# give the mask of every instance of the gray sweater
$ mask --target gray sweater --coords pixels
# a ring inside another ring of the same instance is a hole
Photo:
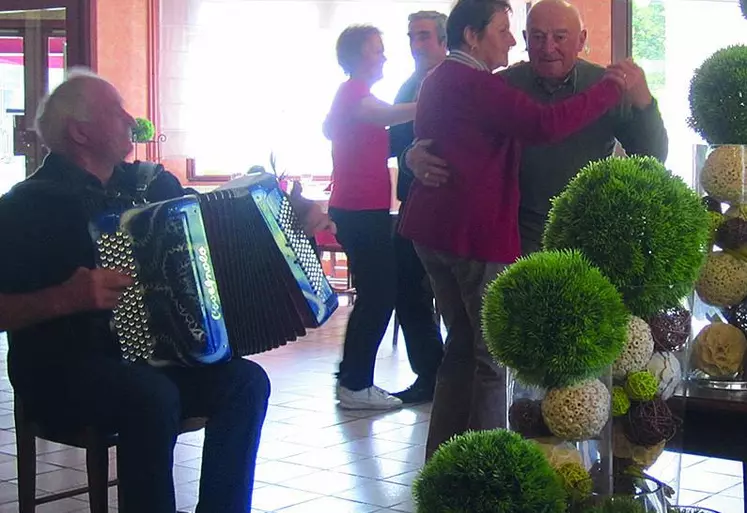
[[[612,155],[617,139],[628,155],[649,155],[665,161],[668,150],[668,136],[655,100],[650,106],[643,110],[621,105],[610,111],[597,121],[559,143],[524,147],[520,167],[520,227],[523,253],[527,254],[540,248],[542,232],[551,204],[551,199],[559,194],[582,167],[593,161]],[[526,92],[538,101],[549,103],[561,100],[584,90],[602,78],[605,68],[579,59],[575,68],[563,84],[552,90],[537,77],[528,63],[520,63],[501,72],[510,84]]]

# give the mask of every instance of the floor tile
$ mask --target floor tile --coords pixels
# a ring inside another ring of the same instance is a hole
[[[278,486],[268,486],[255,491],[253,495],[253,502],[252,506],[267,511],[274,511],[303,503],[320,497],[320,495],[295,489]]]
[[[413,513],[415,509],[410,489],[423,463],[431,404],[408,406],[392,411],[348,411],[337,408],[334,397],[335,377],[348,309],[342,306],[331,321],[321,329],[311,330],[306,338],[283,348],[252,357],[270,374],[273,390],[260,448],[252,513]],[[712,507],[722,513],[745,513],[742,506],[742,472],[741,463],[666,452],[652,471],[657,477],[680,474],[678,502]],[[0,333],[0,513],[18,511],[15,465],[15,437],[12,420],[13,397],[3,371],[7,344]],[[83,451],[40,440],[38,447],[38,485],[40,494],[85,483],[85,456]],[[204,430],[180,435],[175,451],[174,481],[178,508],[192,513],[197,503]],[[396,348],[392,346],[391,326],[377,356],[375,383],[392,391],[405,388],[414,381],[402,336]],[[38,508],[39,513],[73,513],[88,511],[85,495]],[[110,511],[116,511],[116,489],[109,489]],[[115,473],[115,451],[110,450],[110,472]]]

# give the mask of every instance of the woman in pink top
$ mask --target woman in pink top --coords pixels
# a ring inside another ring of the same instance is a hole
[[[375,27],[364,25],[350,27],[343,31],[337,42],[337,56],[339,64],[350,78],[338,90],[325,123],[325,132],[332,142],[333,171],[329,213],[337,228],[337,238],[348,257],[348,269],[354,277],[357,296],[348,323],[338,377],[337,396],[341,407],[349,409],[387,409],[401,406],[401,401],[373,384],[374,366],[378,348],[391,318],[395,303],[396,275],[392,238],[392,221],[390,216],[391,192],[390,176],[387,162],[390,152],[386,127],[410,121],[414,118],[415,103],[390,105],[372,96],[370,88],[383,77],[384,50],[380,31]]]

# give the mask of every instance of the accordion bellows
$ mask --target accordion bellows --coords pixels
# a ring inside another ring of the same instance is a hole
[[[91,226],[101,266],[128,272],[136,278],[136,284],[127,290],[113,315],[112,324],[121,344],[123,357],[128,360],[146,359],[155,364],[201,365],[223,361],[235,356],[251,355],[277,348],[306,334],[306,328],[316,328],[325,322],[337,308],[337,299],[325,276],[317,256],[287,198],[271,175],[261,174],[252,177],[249,184],[132,208],[124,212],[107,214]]]

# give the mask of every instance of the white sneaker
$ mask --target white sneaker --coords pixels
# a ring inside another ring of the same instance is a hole
[[[339,402],[339,406],[344,409],[367,409],[382,410],[398,408],[403,404],[401,400],[391,395],[387,392],[375,386],[372,386],[358,391],[354,391],[344,387],[339,386],[337,390],[337,395]]]

